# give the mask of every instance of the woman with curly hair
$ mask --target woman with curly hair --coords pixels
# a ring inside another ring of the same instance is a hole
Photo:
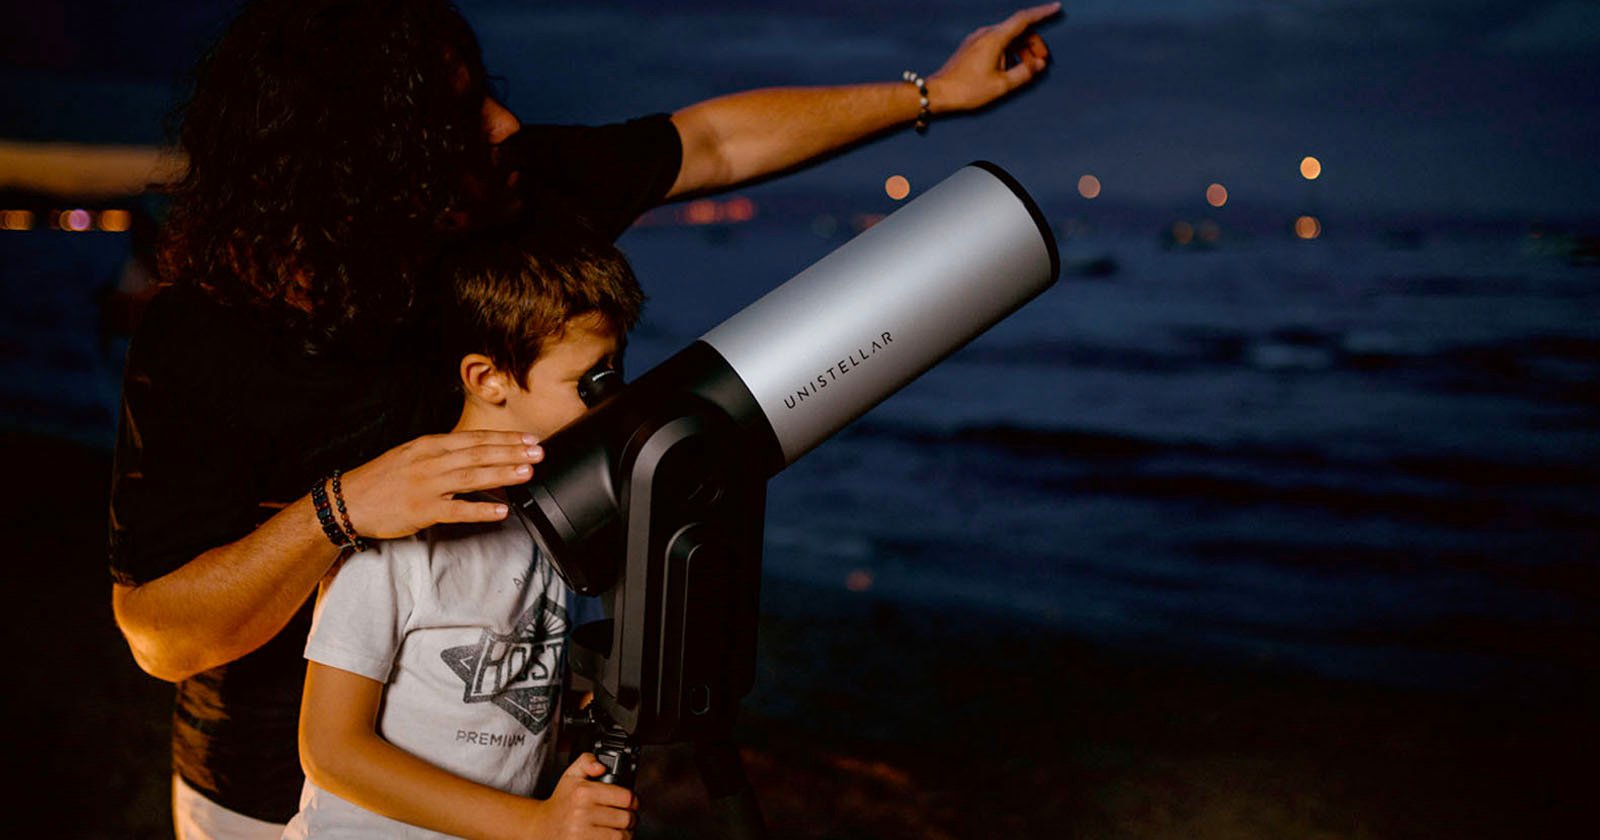
[[[180,837],[275,837],[295,810],[302,779],[296,751],[296,724],[312,595],[336,559],[373,539],[406,536],[439,522],[492,522],[508,515],[505,505],[457,499],[458,494],[524,482],[543,455],[535,438],[512,432],[447,432],[455,404],[431,325],[435,258],[457,236],[495,223],[572,226],[611,240],[654,204],[782,172],[881,131],[939,114],[981,107],[1029,81],[1046,66],[1047,49],[1029,27],[1057,12],[1055,4],[1026,10],[970,36],[940,71],[929,78],[839,87],[753,90],[612,126],[526,126],[489,95],[479,47],[469,25],[445,0],[253,0],[199,65],[179,136],[189,166],[174,185],[160,254],[164,287],[150,304],[129,350],[112,492],[111,563],[115,617],[141,669],[178,685],[173,722],[175,823]]]

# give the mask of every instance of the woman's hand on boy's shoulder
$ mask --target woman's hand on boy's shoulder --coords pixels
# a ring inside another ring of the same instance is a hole
[[[604,773],[606,768],[593,754],[584,753],[565,771],[548,800],[534,801],[537,806],[536,818],[531,822],[525,835],[530,840],[613,840],[617,838],[630,838],[636,822],[637,798],[631,790],[597,781],[593,778]]]
[[[509,431],[462,431],[416,438],[343,475],[342,489],[352,526],[362,537],[384,539],[408,536],[437,523],[499,521],[509,515],[506,504],[461,500],[456,495],[524,483],[531,478],[533,465],[543,459],[543,451],[534,435]]]

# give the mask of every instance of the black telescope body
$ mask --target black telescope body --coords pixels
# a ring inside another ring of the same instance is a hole
[[[601,596],[607,619],[574,630],[572,669],[594,683],[596,708],[639,744],[729,738],[738,702],[752,688],[766,480],[1054,283],[1060,270],[1056,243],[1039,208],[1012,177],[995,165],[979,161],[962,169],[612,395],[544,442],[546,456],[530,483],[507,489],[513,503],[532,524],[545,554],[574,591]]]

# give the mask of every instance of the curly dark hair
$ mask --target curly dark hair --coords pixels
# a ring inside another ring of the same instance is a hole
[[[384,347],[408,320],[430,285],[431,266],[440,246],[474,213],[490,215],[507,200],[482,123],[487,80],[476,36],[454,6],[443,0],[252,0],[195,69],[192,98],[182,109],[178,140],[189,161],[186,172],[166,188],[172,201],[161,247],[161,272],[168,283],[202,290],[221,302],[261,309],[303,339],[308,350]]]

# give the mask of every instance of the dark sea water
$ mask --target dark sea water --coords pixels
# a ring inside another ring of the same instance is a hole
[[[765,589],[776,599],[792,581],[920,609],[1013,620],[1133,649],[1279,664],[1362,681],[1456,687],[1516,685],[1562,690],[1600,659],[1600,268],[1572,264],[1541,241],[1518,236],[1392,240],[1332,235],[1314,242],[1226,236],[1210,251],[1166,247],[1155,236],[1105,235],[1064,239],[1065,274],[1055,287],[791,467],[770,484]],[[0,231],[0,425],[110,448],[125,340],[101,330],[98,295],[116,282],[127,245],[124,235]],[[845,241],[800,225],[769,221],[733,228],[636,228],[622,242],[652,299],[630,348],[630,373],[641,372]]]
[[[773,480],[769,502],[766,569],[769,591],[788,579],[858,589],[952,614],[997,613],[1128,646],[1282,663],[1358,680],[1461,686],[1537,679],[1559,690],[1575,669],[1593,669],[1600,652],[1600,271],[1561,260],[1539,241],[1516,237],[1408,242],[1398,248],[1385,238],[1223,241],[1210,252],[1165,248],[1155,235],[1074,238],[1063,242],[1067,273],[1056,286]],[[738,231],[716,246],[682,229],[636,231],[624,243],[653,298],[629,364],[648,365],[838,246],[806,232]],[[1092,277],[1074,270],[1104,258]]]

